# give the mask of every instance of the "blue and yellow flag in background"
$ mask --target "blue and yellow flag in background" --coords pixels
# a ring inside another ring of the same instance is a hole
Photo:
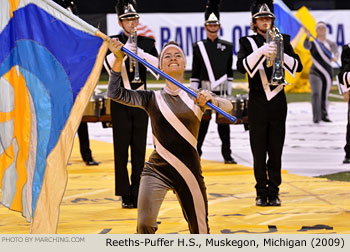
[[[295,51],[299,56],[303,65],[303,71],[299,73],[296,73],[295,78],[286,73],[286,81],[291,84],[284,87],[287,92],[310,92],[310,87],[308,78],[309,74],[309,70],[312,63],[311,58],[310,51],[304,48],[303,43],[306,37],[306,33],[304,27],[310,31],[314,36],[316,35],[315,30],[316,23],[314,19],[306,7],[303,7],[298,10],[294,16],[287,6],[280,0],[274,0],[274,13],[276,17],[275,24],[281,33],[285,33],[291,36],[291,43]]]
[[[31,223],[31,233],[56,233],[59,214],[59,208],[65,189],[67,181],[67,172],[66,167],[71,151],[75,133],[79,125],[85,108],[98,80],[108,45],[104,40],[104,36],[92,27],[50,0],[0,0],[0,140],[0,186],[2,193],[1,203],[10,209],[21,212]]]

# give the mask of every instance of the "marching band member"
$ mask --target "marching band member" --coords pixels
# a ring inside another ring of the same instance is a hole
[[[346,144],[344,148],[345,152],[345,157],[343,161],[344,164],[349,164],[350,162],[350,101],[349,97],[350,83],[350,44],[347,44],[343,46],[341,56],[341,64],[342,64],[338,77],[340,84],[344,85],[345,90],[344,95],[344,100],[348,102],[348,113],[347,117],[348,123],[347,122],[346,140]]]
[[[268,83],[272,75],[272,67],[267,67],[266,62],[266,57],[274,58],[276,55],[276,44],[273,42],[266,44],[266,34],[268,25],[272,25],[275,18],[273,11],[273,5],[272,0],[260,1],[253,2],[251,7],[252,19],[251,29],[257,34],[240,38],[240,49],[238,53],[237,69],[243,73],[248,73],[249,85],[249,105],[248,115],[250,134],[250,143],[254,161],[254,173],[256,181],[256,191],[257,195],[256,202],[256,206],[280,206],[281,202],[279,198],[279,186],[281,183],[281,159],[285,136],[285,126],[287,111],[287,103],[283,85],[271,86]],[[300,61],[299,56],[295,54],[290,42],[290,36],[283,33],[284,57],[284,68],[292,75],[302,70],[302,65]]]
[[[233,44],[227,41],[218,38],[218,34],[220,30],[219,10],[220,0],[209,0],[205,12],[205,29],[207,33],[207,39],[198,42],[193,45],[193,58],[192,69],[191,86],[194,88],[198,88],[210,90],[219,96],[223,90],[226,94],[231,96],[233,75],[232,65],[233,59]],[[218,124],[218,131],[222,144],[221,151],[225,164],[236,164],[236,161],[231,157],[230,138],[230,129],[229,124]],[[209,118],[202,118],[198,139],[197,149],[200,156],[202,153],[202,145],[208,130],[210,119],[212,117],[208,115]]]
[[[233,105],[227,100],[213,96],[207,91],[198,92],[197,100],[166,79],[166,87],[162,90],[157,91],[131,90],[126,89],[121,86],[121,67],[123,55],[120,50],[122,44],[117,40],[110,40],[110,50],[116,54],[117,59],[112,68],[108,89],[108,96],[115,101],[126,105],[140,108],[146,111],[150,117],[152,128],[155,149],[151,155],[142,173],[138,204],[138,222],[137,229],[138,233],[154,233],[157,229],[157,218],[160,207],[168,190],[173,190],[176,194],[180,203],[191,233],[208,233],[208,211],[206,189],[201,169],[200,160],[196,147],[200,121],[204,111],[208,108],[205,104],[208,100],[225,111],[230,111]],[[183,75],[186,65],[186,59],[182,50],[176,42],[169,42],[164,47],[160,55],[160,69],[178,81],[183,83]]]
[[[326,39],[326,34],[327,28],[325,22],[317,22],[316,28],[317,38],[320,44],[315,41],[310,41],[310,34],[311,33],[307,32],[307,37],[304,41],[304,47],[309,50],[310,50],[312,59],[312,65],[310,69],[309,75],[309,79],[311,91],[311,97],[313,117],[313,122],[318,124],[321,120],[325,122],[331,122],[330,118],[329,120],[327,109],[328,97],[333,80],[333,69],[331,63],[333,62],[337,62],[339,55],[338,49],[336,43]],[[324,51],[321,47],[321,45],[334,57],[330,58]]]
[[[114,156],[115,166],[115,194],[122,196],[122,208],[136,208],[139,188],[140,178],[141,173],[144,167],[148,121],[148,116],[142,109],[133,107],[126,106],[117,102],[111,101],[111,113],[113,129]],[[123,29],[123,33],[113,37],[117,38],[123,43],[125,43],[125,47],[134,52],[136,51],[135,45],[128,40],[130,36],[130,32],[134,30],[139,23],[139,15],[134,8],[136,4],[134,0],[118,0],[116,7],[118,18],[118,24]],[[121,85],[127,89],[138,90],[146,90],[146,68],[140,64],[139,67],[140,83],[133,82],[135,71],[130,72],[130,61],[128,57],[124,62],[121,71],[122,81]],[[154,39],[142,36],[137,36],[137,52],[139,56],[155,66],[158,66],[158,54],[155,45]],[[113,52],[106,57],[104,64],[109,74],[115,58]],[[130,183],[127,168],[129,146],[131,151],[131,163],[132,169]]]

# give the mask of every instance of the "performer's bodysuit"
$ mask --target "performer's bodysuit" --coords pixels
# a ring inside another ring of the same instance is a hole
[[[201,118],[203,114],[203,108],[199,107],[190,96],[184,91],[180,89],[173,91],[167,88],[159,91],[127,90],[120,87],[121,79],[120,73],[116,73],[112,71],[108,89],[108,96],[119,103],[144,109],[148,114],[151,120],[152,129],[155,148],[149,159],[143,172],[143,176],[152,176],[162,180],[169,188],[174,190],[177,195],[181,205],[191,233],[209,233],[207,214],[208,216],[208,212],[206,190],[202,174],[199,156],[197,150],[197,139]],[[225,107],[225,102],[218,98],[219,104]],[[152,230],[157,230],[156,223]]]

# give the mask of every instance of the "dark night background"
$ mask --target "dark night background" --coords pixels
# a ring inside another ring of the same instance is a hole
[[[204,12],[208,0],[137,0],[137,11],[140,13],[163,12]],[[73,0],[77,7],[79,16],[87,22],[94,26],[99,28],[102,32],[106,32],[106,13],[115,13],[116,0]],[[321,10],[344,9],[350,9],[350,0],[282,0],[291,10],[296,10],[305,5],[310,10]],[[249,11],[252,0],[221,0],[221,5],[220,12]],[[60,2],[60,0],[53,0],[56,2]]]
[[[208,0],[138,0],[137,3],[138,8],[136,9],[140,12],[203,12],[206,4]],[[296,10],[305,5],[308,9],[312,10],[335,9],[350,9],[350,0],[284,0],[284,2],[291,10]],[[109,0],[75,0],[76,3],[81,14],[107,13],[111,13],[115,12],[114,7],[117,1]],[[236,11],[248,11],[253,0],[221,0],[221,11],[225,11],[229,12]]]

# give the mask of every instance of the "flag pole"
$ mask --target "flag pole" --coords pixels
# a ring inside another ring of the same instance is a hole
[[[197,97],[197,93],[192,90],[188,88],[165,73],[145,60],[141,58],[135,54],[131,51],[124,47],[123,46],[121,50],[123,51],[123,52],[137,60],[145,66],[152,70],[158,74],[174,84],[183,90],[191,95],[196,98]],[[227,113],[213,104],[209,101],[205,104],[228,119],[232,122],[236,122],[237,118]]]
[[[275,4],[280,5],[284,10],[288,12],[290,16],[298,22],[301,26],[316,42],[330,59],[332,59],[332,57],[330,53],[328,51],[315,36],[313,36],[311,32],[307,29],[305,25],[302,24],[300,20],[296,18],[286,4],[281,0],[275,0],[274,3]],[[340,67],[339,63],[335,61],[336,65],[340,68]]]
[[[137,60],[145,66],[157,73],[177,86],[196,98],[197,94],[192,90],[183,85],[151,64],[146,61],[124,47],[122,47],[122,51]],[[110,39],[110,37],[99,31],[99,30],[83,21],[82,20],[52,1],[43,0],[48,4],[55,9],[76,22],[80,24],[90,31],[91,33],[96,35],[103,39],[104,41],[108,42]],[[234,122],[238,119],[237,118],[227,113],[219,108],[208,101],[208,102],[205,104],[231,121]]]

